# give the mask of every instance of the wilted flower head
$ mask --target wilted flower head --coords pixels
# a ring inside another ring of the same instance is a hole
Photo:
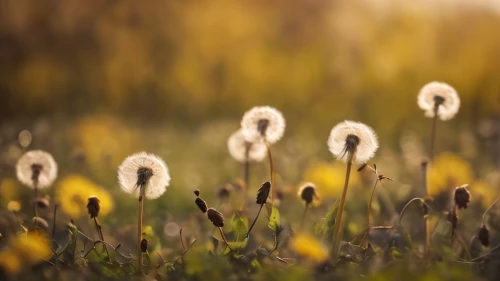
[[[141,188],[144,188],[144,194],[147,199],[155,199],[162,195],[165,191],[170,182],[170,177],[168,169],[164,161],[160,158],[153,154],[149,154],[145,152],[140,152],[127,157],[118,168],[118,178],[121,190],[139,197]]]
[[[352,154],[352,162],[355,164],[361,164],[373,157],[378,147],[378,143],[377,136],[371,128],[362,123],[347,120],[338,124],[332,129],[327,143],[330,151],[337,159],[343,162],[348,162],[349,160],[350,154]]]
[[[299,198],[304,201],[306,205],[310,205],[315,199],[317,199],[316,187],[313,183],[309,182],[307,182],[299,187],[298,194]]]
[[[16,170],[17,176],[20,182],[31,188],[36,187],[42,189],[49,187],[53,183],[57,176],[57,165],[53,158],[51,154],[41,150],[34,150],[26,153],[19,159],[16,166]]]
[[[227,145],[230,153],[232,157],[236,160],[240,162],[251,161],[260,162],[266,157],[267,153],[267,149],[265,144],[261,142],[250,142],[246,140],[241,129],[231,135],[228,139]]]
[[[274,108],[267,106],[261,106],[257,107],[254,107],[245,113],[242,119],[241,124],[242,132],[246,140],[253,142],[259,141],[264,138],[271,144],[277,142],[283,136],[285,128],[285,120],[280,112]]]
[[[486,226],[483,224],[480,229],[479,229],[477,234],[478,238],[483,246],[488,247],[489,245],[489,232]]]
[[[417,100],[420,108],[425,111],[425,115],[430,118],[434,117],[435,113],[435,109],[437,106],[437,113],[438,117],[442,120],[448,120],[453,118],[458,111],[460,106],[460,99],[455,89],[449,85],[445,83],[439,82],[432,82],[425,85],[420,91]]]
[[[87,209],[91,219],[98,216],[100,209],[100,201],[97,196],[93,195],[92,197],[91,195],[88,199]]]
[[[466,184],[456,188],[454,194],[454,200],[459,209],[466,209],[467,207],[467,205],[470,201],[471,195],[469,191],[467,190],[468,184]]]

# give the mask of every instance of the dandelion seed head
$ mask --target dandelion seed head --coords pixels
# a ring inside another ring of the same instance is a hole
[[[256,142],[265,138],[271,144],[276,142],[281,139],[284,133],[286,124],[284,118],[280,112],[274,108],[267,106],[257,106],[259,107],[254,107],[245,113],[242,119],[241,124],[242,132],[246,140],[252,142]]]
[[[227,145],[230,155],[236,160],[243,163],[244,161],[258,162],[262,161],[267,155],[267,149],[266,145],[262,142],[250,142],[246,140],[241,129],[231,135],[228,139]],[[247,153],[247,148],[248,150],[248,156]]]
[[[460,106],[460,99],[455,89],[449,85],[445,83],[439,82],[430,82],[423,87],[420,91],[417,99],[418,105],[421,109],[425,111],[425,117],[433,118],[435,114],[435,106],[438,106],[437,115],[442,120],[449,120],[453,118],[459,110]]]
[[[327,143],[330,151],[339,161],[346,162],[349,160],[349,154],[353,153],[353,158],[352,160],[354,164],[363,164],[373,157],[378,147],[378,140],[374,131],[366,125],[362,123],[347,120],[338,124],[332,129]]]
[[[30,188],[34,188],[36,183],[38,189],[44,189],[48,187],[53,183],[57,176],[57,172],[58,168],[56,163],[51,154],[41,150],[34,150],[26,153],[19,158],[16,167],[16,173],[19,181]]]
[[[316,200],[318,199],[315,183],[307,182],[305,183],[299,187],[298,192],[298,197],[302,200],[308,205],[312,203]]]
[[[144,152],[140,152],[127,157],[118,168],[118,180],[122,191],[132,194],[138,198],[140,194],[141,185],[143,185],[145,190],[144,196],[149,199],[155,199],[161,196],[166,190],[170,182],[170,178],[169,171],[164,161],[156,155]]]

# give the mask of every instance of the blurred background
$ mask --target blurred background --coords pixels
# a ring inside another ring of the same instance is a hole
[[[326,208],[338,194],[343,182],[344,166],[334,163],[326,145],[328,134],[335,124],[348,118],[371,125],[378,134],[381,146],[374,161],[382,172],[396,181],[385,188],[391,198],[400,200],[395,207],[398,211],[418,186],[419,163],[428,150],[431,122],[416,105],[416,96],[422,85],[435,80],[446,82],[458,89],[462,104],[459,113],[453,120],[439,123],[436,150],[443,166],[433,185],[437,190],[456,184],[470,183],[472,194],[484,199],[478,214],[498,195],[500,156],[500,3],[496,1],[330,1],[312,0],[290,1],[228,1],[100,0],[78,1],[50,0],[46,1],[0,0],[0,201],[2,209],[14,201],[27,209],[30,191],[15,181],[14,166],[19,156],[30,148],[50,151],[59,164],[59,180],[47,193],[56,203],[65,204],[64,214],[75,219],[87,215],[83,206],[88,196],[84,190],[99,192],[110,198],[104,212],[120,211],[121,216],[104,217],[105,224],[134,227],[137,200],[120,191],[116,179],[116,168],[127,155],[144,150],[160,155],[170,168],[173,183],[165,195],[146,204],[146,215],[169,224],[156,224],[154,230],[176,236],[183,217],[196,210],[192,191],[198,187],[210,205],[218,206],[217,188],[242,176],[242,166],[228,156],[226,138],[238,128],[240,119],[245,111],[256,105],[269,105],[281,110],[287,122],[285,137],[274,146],[279,186],[290,200],[289,210],[301,205],[295,194],[297,185],[304,180],[315,181]],[[252,166],[251,195],[269,177],[266,162]],[[353,184],[365,188],[372,187],[374,179],[361,177]],[[378,223],[392,219],[389,214]]]

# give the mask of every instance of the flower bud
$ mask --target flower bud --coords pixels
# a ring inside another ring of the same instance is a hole
[[[271,186],[270,182],[266,182],[262,184],[257,193],[256,203],[259,204],[265,204],[269,195],[270,190]]]
[[[92,219],[98,216],[100,209],[100,200],[95,196],[90,196],[88,199],[87,209],[91,219]]]
[[[478,238],[483,246],[488,247],[489,245],[489,232],[485,225],[482,225],[480,229],[479,229],[477,234]]]
[[[224,220],[223,215],[219,212],[212,208],[210,208],[207,210],[208,218],[216,227],[223,227],[224,225]]]
[[[470,202],[470,198],[471,196],[469,191],[467,190],[468,184],[465,184],[455,189],[454,197],[455,203],[458,207],[460,209],[465,209],[467,208],[467,204]]]
[[[206,213],[208,208],[208,207],[205,201],[202,199],[198,197],[197,197],[195,201],[195,202],[199,208],[202,212],[202,213]]]

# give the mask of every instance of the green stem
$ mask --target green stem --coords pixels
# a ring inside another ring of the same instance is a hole
[[[438,110],[438,106],[435,106],[434,111],[434,115],[432,123],[431,136],[430,150],[429,154],[430,153],[429,157],[431,162],[433,161],[434,155],[435,140],[436,136],[437,127],[437,123],[438,113],[437,115]]]
[[[341,233],[342,219],[343,212],[345,203],[349,180],[352,163],[352,155],[350,155],[347,165],[345,181],[343,192],[341,198],[340,204],[338,208],[336,217],[332,243],[332,252],[334,264],[338,260],[340,252]]]
[[[377,179],[372,190],[372,192],[369,200],[368,209],[368,214],[367,218],[368,228],[370,227],[371,208],[371,206],[374,195],[377,185],[377,184],[379,180]]]

